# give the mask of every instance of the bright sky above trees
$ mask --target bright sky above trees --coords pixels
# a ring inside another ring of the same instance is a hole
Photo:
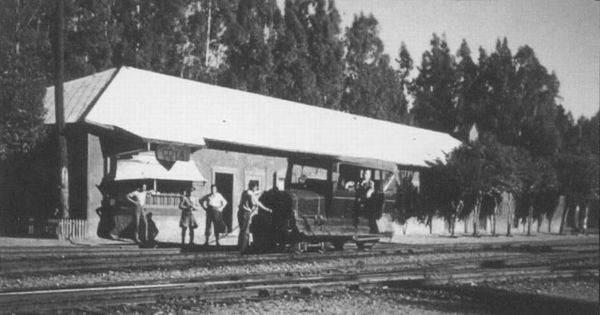
[[[556,73],[561,84],[560,93],[563,99],[558,102],[573,113],[575,117],[582,115],[589,117],[598,112],[600,101],[600,1],[584,0],[569,1],[559,0],[491,0],[469,1],[431,0],[337,0],[336,5],[340,13],[344,27],[349,26],[355,14],[372,12],[380,24],[380,35],[385,45],[385,52],[396,57],[401,41],[405,42],[416,64],[420,64],[422,53],[429,48],[429,43],[434,32],[440,34],[445,33],[452,53],[456,53],[462,39],[466,39],[476,59],[478,46],[482,46],[489,53],[495,46],[497,37],[507,37],[509,45],[514,54],[520,46],[527,44],[532,47],[540,61],[548,70]]]

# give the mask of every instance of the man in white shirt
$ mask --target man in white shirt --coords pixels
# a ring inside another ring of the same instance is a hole
[[[227,204],[227,200],[217,191],[217,187],[213,184],[211,187],[211,193],[203,197],[199,202],[202,208],[206,210],[205,240],[205,245],[208,246],[208,242],[210,237],[211,231],[211,225],[215,226],[214,227],[214,233],[216,241],[216,245],[219,246],[219,233],[224,232],[225,225],[222,218],[222,212]]]
[[[140,225],[140,218],[143,222],[144,229],[143,234],[143,240],[148,242],[148,224],[144,207],[146,202],[147,194],[146,185],[144,184],[136,190],[127,194],[126,198],[130,201],[135,205],[134,211],[134,224],[135,228],[134,233],[134,240],[138,243],[140,243],[139,229]]]

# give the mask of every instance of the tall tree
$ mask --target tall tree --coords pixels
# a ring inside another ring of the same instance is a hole
[[[321,104],[322,98],[319,90],[317,87],[317,78],[316,74],[311,67],[310,60],[308,31],[309,17],[314,14],[312,3],[308,1],[286,1],[285,5],[284,24],[279,33],[274,51],[275,61],[275,75],[272,89],[275,96],[294,101],[302,102],[310,104]]]
[[[556,171],[550,159],[541,157],[531,156],[524,153],[521,159],[521,176],[523,184],[522,189],[518,197],[517,206],[520,217],[526,218],[527,228],[527,235],[531,235],[531,227],[535,213],[541,215],[551,210],[546,205],[546,201],[556,197],[558,190],[558,181]]]
[[[316,87],[319,91],[319,99],[315,105],[336,109],[340,109],[340,103],[343,86],[343,78],[344,65],[343,61],[344,49],[343,43],[339,36],[341,32],[340,27],[341,19],[333,0],[308,0],[307,13],[303,23],[308,42],[307,55],[309,65],[312,71],[315,75],[315,80]],[[311,4],[314,9],[309,9]]]
[[[404,42],[401,42],[401,46],[399,50],[398,57],[396,61],[398,65],[397,75],[401,89],[401,93],[402,98],[400,101],[398,108],[399,112],[401,113],[400,116],[405,116],[402,122],[411,124],[411,120],[408,111],[409,104],[408,99],[412,92],[413,87],[413,83],[410,77],[411,72],[413,69],[413,61]]]
[[[574,228],[579,230],[580,226],[579,213],[582,208],[584,211],[584,216],[583,221],[586,222],[586,218],[589,214],[591,202],[597,202],[600,194],[598,180],[598,170],[600,163],[600,153],[598,141],[598,112],[590,119],[582,117],[575,122],[570,117],[570,115],[559,115],[566,124],[560,130],[568,130],[562,133],[562,145],[561,150],[556,160],[556,168],[560,185],[560,192],[566,196],[567,200],[567,205],[561,223],[560,232],[562,233],[569,211],[574,210]]]
[[[402,121],[406,118],[405,98],[399,76],[391,66],[389,56],[383,53],[383,43],[379,37],[379,27],[378,22],[372,15],[366,16],[362,12],[359,16],[355,16],[354,21],[350,27],[346,29],[345,43],[346,49],[346,69],[344,89],[342,99],[341,110],[370,117],[395,121]]]
[[[217,83],[228,69],[226,55],[228,47],[225,42],[225,35],[229,26],[235,21],[235,12],[237,8],[237,0],[229,0],[216,1],[212,0],[192,0],[187,4],[182,22],[182,29],[183,39],[177,47],[178,58],[181,65],[179,76],[204,82]]]
[[[499,197],[502,192],[512,192],[519,191],[522,186],[522,179],[520,175],[520,153],[513,147],[500,144],[493,135],[486,134],[471,143],[463,145],[450,153],[444,162],[438,161],[432,164],[430,169],[424,171],[422,182],[422,194],[428,208],[425,212],[430,212],[434,208],[448,220],[451,234],[454,235],[454,226],[456,219],[460,216],[464,218],[468,215],[472,215],[473,223],[473,234],[478,235],[478,224],[481,213],[482,205],[486,200],[491,203],[491,215],[495,225]]]
[[[482,92],[480,88],[480,84],[478,68],[471,57],[471,52],[466,40],[463,39],[460,47],[456,54],[458,58],[457,73],[456,94],[458,99],[457,108],[457,126],[458,130],[457,134],[462,140],[467,140],[467,134],[473,124],[477,123]]]
[[[519,127],[520,135],[519,140],[519,144],[525,147],[535,156],[542,156],[547,157],[557,153],[559,137],[555,123],[555,119],[557,108],[556,100],[558,96],[559,83],[554,73],[548,73],[545,67],[541,65],[534,52],[529,46],[524,46],[519,49],[515,56],[516,70],[515,84],[517,88],[515,92],[517,105],[519,107],[521,116]]]
[[[283,22],[281,14],[274,0],[252,0],[248,1],[240,1],[235,12],[235,16],[225,31],[223,42],[227,46],[226,59],[229,68],[223,75],[220,82],[230,87],[268,95],[272,94],[272,80],[277,80],[274,71],[274,44],[281,31]]]
[[[113,66],[113,47],[118,41],[118,25],[114,23],[112,18],[114,4],[110,0],[90,1],[79,1],[67,1],[65,11],[65,72],[67,80],[80,77],[104,70]]]
[[[47,40],[40,28],[43,22],[40,12],[44,7],[44,3],[34,2],[10,1],[0,8],[0,153],[0,160],[4,160],[13,155],[31,151],[44,136],[43,122],[44,112],[42,101],[46,79],[45,73],[46,61],[42,58],[43,54],[38,54],[42,50],[49,49]]]
[[[479,85],[482,89],[477,124],[482,132],[489,132],[496,135],[498,139],[501,143],[512,145],[517,144],[519,135],[519,121],[521,118],[520,113],[516,104],[514,93],[515,87],[515,72],[511,50],[508,46],[508,42],[506,38],[502,40],[497,39],[495,51],[488,56],[484,50],[480,48],[479,65]]]
[[[419,68],[419,74],[415,80],[414,89],[414,104],[411,112],[418,126],[426,128],[449,133],[453,133],[457,127],[458,121],[458,99],[456,95],[456,63],[454,58],[451,54],[445,38],[434,34],[430,43],[431,47],[430,50],[423,53],[421,65]]]

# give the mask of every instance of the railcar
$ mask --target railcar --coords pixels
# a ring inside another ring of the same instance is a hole
[[[360,248],[371,245],[392,233],[392,224],[398,209],[397,203],[406,192],[399,189],[406,181],[411,182],[417,178],[415,170],[397,171],[396,166],[383,163],[310,159],[295,159],[289,158],[285,181],[285,190],[280,191],[276,188],[263,194],[260,200],[267,206],[273,209],[274,213],[261,212],[253,218],[250,228],[258,248],[280,247],[278,249],[291,248],[304,250],[311,246],[325,247],[331,246],[340,251],[346,243],[354,243]],[[353,219],[356,192],[355,188],[365,170],[370,170],[375,184],[375,192],[368,201],[370,206],[359,209],[358,225]]]

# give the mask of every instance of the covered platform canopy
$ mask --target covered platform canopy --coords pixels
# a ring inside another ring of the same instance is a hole
[[[344,160],[364,161],[369,160],[380,163],[414,167],[426,167],[427,163],[439,159],[444,160],[445,154],[460,145],[460,141],[447,134],[360,116],[194,81],[129,67],[121,67],[65,83],[65,110],[67,122],[84,122],[95,125],[122,129],[145,139],[212,147],[235,147],[258,152],[272,152],[277,155],[290,156],[301,154]],[[47,123],[54,123],[54,107],[53,88],[48,88],[44,105],[48,110]]]
[[[170,169],[167,169],[158,162],[153,152],[143,152],[133,156],[129,159],[119,159],[117,162],[116,174],[114,179],[115,181],[130,180],[149,179],[198,182],[207,182],[196,166],[193,161],[176,161]]]

